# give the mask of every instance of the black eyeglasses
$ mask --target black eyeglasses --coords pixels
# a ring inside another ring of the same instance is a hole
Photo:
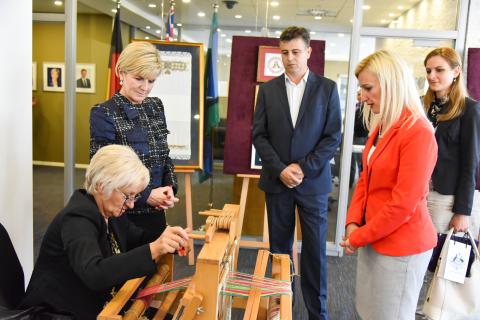
[[[131,201],[135,202],[141,198],[141,195],[139,194],[135,194],[137,195],[131,196],[126,194],[120,190],[116,189],[117,191],[123,195],[125,202],[130,201]]]

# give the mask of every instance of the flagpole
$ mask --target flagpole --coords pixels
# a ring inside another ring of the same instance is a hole
[[[161,3],[161,36],[161,40],[164,40],[164,0],[162,0]]]

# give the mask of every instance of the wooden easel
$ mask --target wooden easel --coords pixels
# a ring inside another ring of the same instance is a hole
[[[196,171],[192,169],[175,169],[175,173],[183,173],[184,175],[185,198],[186,214],[186,222],[187,226],[190,230],[190,232],[193,231],[192,207],[191,181],[191,175]],[[189,246],[190,250],[188,254],[188,264],[193,266],[194,262],[194,256],[195,258],[194,252],[193,239],[190,239]]]
[[[240,203],[239,222],[237,226],[237,234],[241,237],[242,230],[245,212],[250,179],[258,179],[261,177],[258,175],[242,174],[237,174],[237,178],[242,178],[242,187],[240,197]],[[269,247],[268,227],[267,210],[265,204],[264,211],[264,224],[263,228],[262,241],[253,241],[241,240],[239,245],[236,250],[235,255],[235,270],[237,270],[238,252],[240,247],[248,247],[264,249],[268,249]],[[293,258],[294,270],[298,275],[298,260],[297,237],[297,227],[295,224],[294,237],[294,241],[292,250],[293,252]]]

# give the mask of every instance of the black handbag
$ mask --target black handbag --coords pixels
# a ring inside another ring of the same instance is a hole
[[[431,272],[435,272],[437,265],[447,234],[441,233],[437,233],[437,246],[434,248],[431,259],[428,266],[428,270]],[[452,235],[451,240],[461,243],[470,245],[471,243],[467,233],[465,233],[464,236],[458,236]],[[470,272],[471,266],[475,258],[473,250],[470,253],[470,255],[466,275],[466,277],[470,277]],[[475,240],[476,244],[478,248],[478,240]]]

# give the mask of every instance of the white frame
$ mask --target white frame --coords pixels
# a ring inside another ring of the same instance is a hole
[[[64,92],[65,86],[65,64],[62,62],[44,62],[43,65],[43,91]],[[56,68],[60,69],[60,83],[61,85],[57,87],[51,86],[48,85],[48,74],[51,68]]]
[[[75,82],[76,92],[79,93],[95,93],[96,91],[96,64],[88,63],[77,63],[75,69]],[[77,87],[77,80],[82,77],[81,76],[81,70],[86,68],[87,72],[87,77],[90,81],[90,88],[81,88]]]

